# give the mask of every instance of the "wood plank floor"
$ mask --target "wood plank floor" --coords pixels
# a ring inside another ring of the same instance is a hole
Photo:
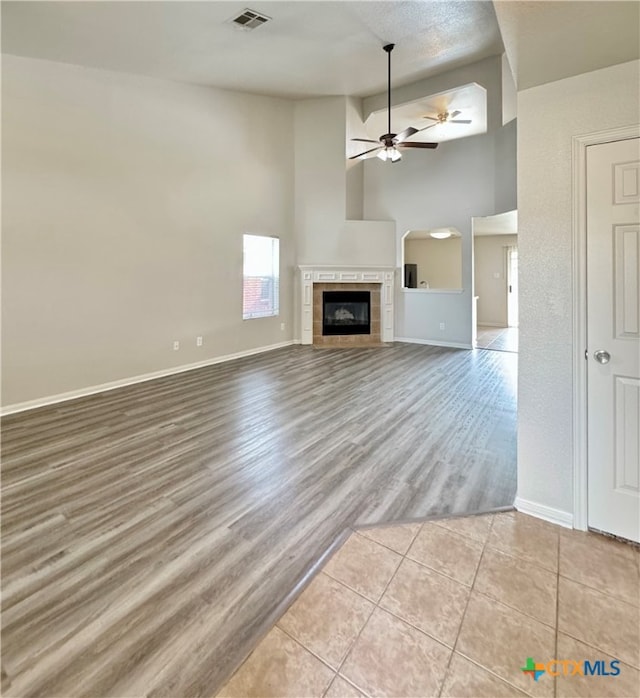
[[[511,504],[515,493],[516,355],[501,352],[463,351],[397,343],[387,348],[335,350],[291,347],[8,417],[2,422],[2,694],[9,696],[212,696],[250,651],[324,553],[353,526],[483,510]]]
[[[484,326],[478,325],[477,330],[477,339],[476,344],[477,348],[482,348],[492,350],[518,352],[518,340],[519,332],[518,327],[500,327]]]

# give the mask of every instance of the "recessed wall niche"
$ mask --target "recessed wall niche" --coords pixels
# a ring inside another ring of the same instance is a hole
[[[426,290],[455,289],[462,289],[462,243],[460,231],[451,227],[426,230],[410,230],[403,239],[403,250],[404,266],[403,287]]]

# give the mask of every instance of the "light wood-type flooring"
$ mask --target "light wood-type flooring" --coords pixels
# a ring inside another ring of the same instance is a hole
[[[2,694],[9,696],[213,696],[286,608],[299,588],[356,525],[417,520],[432,515],[480,511],[511,504],[515,493],[516,355],[502,352],[464,351],[398,343],[378,349],[322,349],[290,347],[3,418],[2,431]]]
[[[476,344],[477,348],[501,351],[518,352],[518,338],[519,332],[517,327],[502,327],[484,326],[478,325],[477,330],[477,337]]]

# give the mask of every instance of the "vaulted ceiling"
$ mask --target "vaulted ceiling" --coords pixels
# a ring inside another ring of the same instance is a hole
[[[261,0],[186,2],[2,2],[2,52],[250,92],[296,98],[329,95],[371,95],[386,89],[386,56],[380,47],[389,41],[397,45],[393,55],[394,84],[400,85],[504,52],[492,3],[485,1],[310,1],[265,2]],[[251,31],[240,30],[230,20],[248,7],[272,18],[269,22]]]
[[[384,91],[386,84],[386,57],[380,49],[387,42],[397,43],[393,58],[393,84],[399,86],[506,51],[520,89],[638,58],[640,46],[640,2],[552,0],[548,1],[487,0],[285,1],[112,1],[30,2],[2,1],[2,50],[6,53],[218,87],[295,98],[340,94],[366,96]],[[251,32],[239,29],[230,20],[248,6],[272,19]]]

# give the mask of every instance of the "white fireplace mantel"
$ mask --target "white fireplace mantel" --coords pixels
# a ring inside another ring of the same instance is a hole
[[[300,272],[301,344],[313,344],[313,283],[348,283],[381,284],[381,315],[380,319],[381,337],[382,342],[391,342],[394,338],[394,267],[386,266],[346,266],[302,265],[298,267]]]

